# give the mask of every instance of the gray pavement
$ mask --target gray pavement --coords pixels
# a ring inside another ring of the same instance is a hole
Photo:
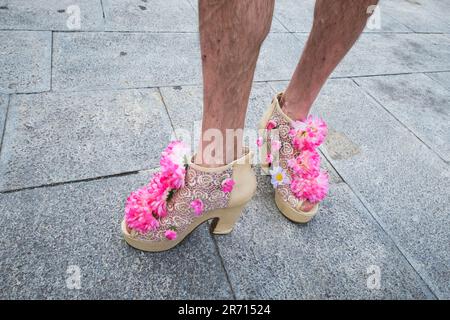
[[[378,18],[364,33],[325,86],[311,111],[327,120],[331,133],[321,150],[324,166],[331,174],[330,196],[322,203],[320,214],[308,225],[294,225],[280,215],[272,199],[273,191],[267,176],[258,175],[259,189],[231,235],[211,236],[205,223],[173,251],[154,254],[140,252],[124,244],[119,227],[127,194],[147,181],[158,162],[159,154],[176,128],[195,132],[201,118],[202,91],[196,0],[0,0],[0,298],[60,299],[65,298],[143,298],[244,299],[261,298],[450,299],[450,39],[449,0],[382,0]],[[261,50],[245,125],[251,132],[274,93],[285,87],[305,43],[312,21],[314,0],[277,0],[272,29]],[[70,18],[80,10],[80,25]]]

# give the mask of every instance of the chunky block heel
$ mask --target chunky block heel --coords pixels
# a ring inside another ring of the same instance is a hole
[[[221,209],[217,210],[217,216],[212,222],[210,230],[212,234],[221,235],[228,234],[233,230],[234,226],[239,219],[242,212],[246,204],[237,207]]]

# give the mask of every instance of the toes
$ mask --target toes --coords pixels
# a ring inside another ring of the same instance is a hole
[[[307,200],[303,202],[300,208],[303,212],[308,212],[312,210],[314,208],[315,204],[312,203]]]

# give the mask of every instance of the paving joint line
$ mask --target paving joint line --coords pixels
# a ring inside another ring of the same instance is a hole
[[[354,79],[351,79],[356,86],[361,89],[362,92],[371,99],[384,110],[393,118],[404,128],[418,140],[425,146],[442,161],[446,164],[448,164],[448,162],[429,145],[424,141],[414,132],[387,108],[374,96],[363,87],[358,84]]]
[[[63,181],[44,184],[40,185],[32,186],[25,187],[0,191],[0,194],[7,194],[36,189],[48,188],[55,187],[63,185],[74,184],[94,181],[113,178],[125,176],[129,176],[134,175],[152,170],[152,168],[148,169],[145,169],[129,171],[101,176],[92,177],[88,178],[78,179]]]
[[[6,131],[6,126],[9,112],[10,106],[11,95],[9,93],[6,97],[7,100],[6,103],[5,117],[3,123],[3,128],[1,133],[0,146],[0,160],[3,148],[3,144]]]
[[[222,268],[223,268],[225,276],[230,288],[234,300],[238,299],[237,298],[235,291],[232,285],[231,280],[229,276],[229,274],[225,266],[224,260],[217,242],[217,240],[213,234],[210,231],[208,232],[214,244],[215,248],[220,260]],[[207,224],[209,224],[208,221]]]
[[[396,17],[389,14],[386,14],[385,12],[385,14],[399,24],[403,26],[407,29],[411,31],[411,33],[415,33],[415,32],[412,28],[405,24],[404,24],[397,19]]]
[[[198,12],[191,2],[192,1],[186,0],[185,0],[188,4],[193,10],[196,14],[198,17]]]
[[[438,289],[431,285],[431,281],[426,281],[422,275],[417,269],[422,269],[414,265],[408,257],[404,250],[397,242],[392,235],[387,229],[385,225],[374,211],[361,195],[353,188],[349,182],[347,182],[334,165],[331,159],[326,155],[328,154],[323,153],[323,157],[324,156],[335,171],[341,178],[342,180],[348,187],[374,221],[385,234],[392,243],[392,244],[411,267],[417,275],[422,281],[424,285],[428,288],[431,293],[436,299],[441,299],[435,291],[439,292]]]
[[[0,32],[10,31],[12,32],[16,31],[27,32],[44,32],[67,33],[124,33],[147,34],[197,34],[199,31],[182,31],[160,30],[149,31],[135,30],[107,30],[103,29],[93,30],[70,30],[56,29],[52,30],[46,29],[0,29]]]
[[[54,56],[53,58],[54,52],[54,33],[52,30],[51,35],[51,42],[50,51],[51,49],[50,56],[50,87],[49,91],[52,91],[53,85],[53,66]]]
[[[0,94],[30,95],[36,94],[47,93],[74,93],[97,92],[117,91],[136,90],[152,89],[163,88],[171,88],[179,86],[184,87],[198,87],[203,86],[201,82],[197,83],[173,84],[136,87],[108,88],[100,88],[77,90],[65,90],[67,89],[59,90],[48,90],[28,92],[15,92],[17,93],[0,92]],[[404,75],[426,73],[441,73],[450,72],[450,70],[436,70],[428,71],[412,71],[396,73],[375,74],[359,75],[331,76],[329,79],[348,79],[370,77],[378,77],[389,76]],[[253,83],[280,82],[285,82],[290,80],[288,79],[266,79],[264,80],[254,80]]]
[[[157,87],[157,90],[167,115],[169,119],[170,124],[172,128],[173,133],[176,139],[178,139],[173,121],[171,117],[166,103],[163,95],[161,91],[160,87]]]
[[[148,34],[198,34],[198,31],[166,30],[109,30],[103,29],[81,30],[52,29],[38,29],[16,28],[12,29],[4,28],[0,30],[2,32],[9,31],[14,32],[14,31],[37,32],[46,32],[69,33],[125,33]],[[450,32],[446,32],[416,31],[410,30],[412,31],[381,31],[363,32],[362,35],[369,35],[392,34],[398,34],[403,35],[408,34],[431,35],[450,35]],[[270,33],[287,34],[301,34],[306,35],[310,34],[310,31],[291,31],[282,23],[280,19],[274,17],[274,19],[280,23],[287,31],[270,31]]]
[[[281,20],[282,19],[279,19],[274,13],[273,18],[274,19],[279,22],[281,26],[286,30],[287,30],[287,32],[292,34],[293,32],[290,30],[289,29]]]
[[[432,80],[432,82],[436,84],[442,88],[446,91],[450,92],[450,89],[446,89],[448,88],[440,81],[431,77],[431,76],[428,74],[432,72],[425,72],[427,73],[423,72],[425,73],[421,73],[425,76],[431,80]]]
[[[103,0],[100,0],[100,3],[102,11],[103,23],[105,27],[106,25],[106,17],[104,7]]]

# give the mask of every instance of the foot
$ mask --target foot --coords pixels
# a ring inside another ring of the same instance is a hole
[[[306,199],[301,205],[300,210],[304,212],[308,212],[310,211],[314,208],[315,204]]]
[[[276,190],[276,202],[281,212],[295,222],[307,222],[315,215],[318,209],[318,204],[326,195],[328,191],[328,174],[320,169],[320,157],[316,148],[324,141],[327,131],[326,125],[321,119],[310,116],[304,121],[294,121],[283,112],[279,103],[280,93],[275,99],[261,122],[260,129],[265,129],[265,135],[262,139],[267,151],[265,158],[271,169],[272,182]]]

